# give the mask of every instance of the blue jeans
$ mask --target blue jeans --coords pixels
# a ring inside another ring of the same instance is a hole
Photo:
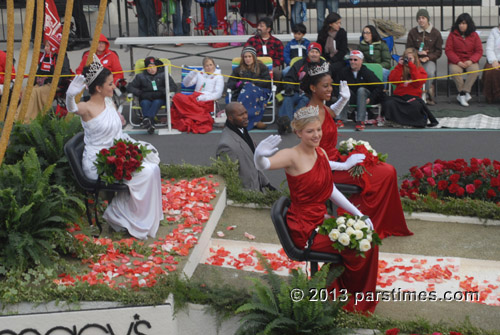
[[[140,105],[142,109],[142,112],[143,116],[148,118],[152,121],[153,121],[161,106],[165,105],[166,102],[165,99],[161,99],[149,100],[145,99],[140,101]]]
[[[325,9],[328,8],[329,12],[330,13],[334,12],[338,13],[339,4],[339,0],[317,0],[316,2],[317,14],[317,28],[318,32],[320,31],[323,25],[325,17]]]
[[[303,22],[301,14],[302,6],[302,2],[297,2],[293,4],[291,8],[291,21],[292,27],[299,23],[301,23]]]
[[[185,36],[189,35],[190,31],[190,24],[186,21],[191,15],[191,6],[192,0],[178,0],[176,3],[176,10],[173,16],[174,36]],[[181,13],[181,5],[182,7],[182,16]]]
[[[344,121],[347,120],[349,108],[349,104],[356,104],[357,106],[356,117],[356,121],[366,121],[367,116],[366,99],[370,96],[371,92],[367,88],[363,87],[359,87],[356,92],[350,89],[351,97],[349,103],[344,107],[337,119]]]
[[[278,113],[279,117],[288,116],[290,120],[293,120],[294,112],[303,107],[307,105],[309,101],[309,99],[306,95],[295,92],[293,96],[285,96],[282,104],[280,108]]]
[[[138,23],[139,36],[157,36],[157,20],[154,0],[136,0],[136,7],[137,11]]]
[[[217,23],[217,19],[215,11],[215,6],[212,6],[208,7],[203,7],[204,24],[204,28],[205,30],[209,30],[209,26],[213,27],[212,28],[212,29],[216,29],[218,25]]]

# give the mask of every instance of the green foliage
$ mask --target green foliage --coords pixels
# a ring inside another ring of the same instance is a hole
[[[492,220],[500,220],[500,205],[487,201],[466,198],[462,199],[448,197],[441,199],[436,199],[431,196],[418,195],[414,201],[406,197],[402,197],[401,200],[404,211],[409,212],[430,212],[448,215],[469,216]]]
[[[228,198],[239,203],[254,203],[263,206],[270,206],[282,195],[288,195],[288,189],[281,188],[281,190],[261,192],[243,189],[238,171],[238,162],[231,161],[230,159],[212,158],[212,164],[209,166],[196,166],[184,163],[180,165],[160,165],[162,178],[172,178],[176,179],[183,178],[195,178],[210,174],[217,174],[221,176],[225,179]]]
[[[3,164],[0,168],[0,261],[6,268],[18,268],[22,269],[34,264],[49,264],[53,257],[57,257],[56,248],[65,246],[66,238],[66,223],[79,220],[79,214],[83,209],[83,204],[79,199],[67,194],[64,188],[59,185],[50,185],[50,178],[55,166],[51,165],[43,170],[33,147],[22,160],[13,165]]]
[[[4,163],[13,164],[22,159],[25,153],[34,147],[42,169],[45,169],[51,165],[56,164],[53,172],[51,176],[51,183],[61,185],[68,191],[76,187],[73,180],[71,171],[66,157],[63,150],[64,144],[78,132],[82,130],[80,118],[76,117],[60,119],[49,112],[44,115],[38,115],[36,119],[29,124],[24,124],[16,123],[12,131],[9,145],[6,152]]]
[[[287,282],[276,275],[266,260],[260,256],[260,261],[267,270],[267,285],[256,278],[251,278],[254,284],[254,288],[251,302],[245,304],[235,311],[244,314],[237,334],[338,334],[343,332],[336,327],[335,318],[341,308],[341,302],[328,299],[324,301],[315,301],[309,298],[309,293],[313,289],[320,290],[326,288],[326,279],[328,272],[328,266],[325,266],[309,280],[306,274],[301,271],[293,270],[291,280]],[[292,291],[298,289],[306,294],[302,300],[294,302],[291,297]]]

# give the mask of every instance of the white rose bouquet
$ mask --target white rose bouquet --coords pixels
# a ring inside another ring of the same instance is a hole
[[[337,218],[327,218],[319,228],[319,233],[328,236],[333,243],[332,246],[337,250],[342,251],[346,248],[357,250],[360,257],[365,257],[364,253],[372,248],[372,245],[382,245],[381,240],[376,232],[370,229],[370,228],[366,223],[367,216],[360,217],[347,214],[342,215]]]
[[[377,153],[375,149],[372,148],[369,142],[361,140],[354,140],[353,138],[349,138],[348,140],[340,142],[339,147],[339,151],[341,154],[349,156],[353,154],[365,154],[366,157],[363,162],[356,165],[349,170],[351,176],[355,177],[359,177],[365,172],[367,172],[366,167],[372,166],[381,162],[385,162],[388,156],[387,154]]]

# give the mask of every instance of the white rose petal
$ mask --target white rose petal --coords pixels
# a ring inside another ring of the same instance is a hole
[[[346,231],[344,232],[349,235],[349,236],[354,235],[355,230],[351,227],[347,227]]]
[[[329,236],[330,240],[334,242],[336,242],[338,239],[340,235],[340,231],[337,229],[332,229],[328,236]]]
[[[342,224],[338,225],[337,229],[342,232],[344,232],[346,228],[347,228],[345,224]]]
[[[353,226],[355,222],[355,220],[351,218],[347,220],[346,225],[349,227]]]
[[[356,238],[356,240],[360,240],[363,239],[364,235],[363,231],[359,230],[356,230],[355,229],[354,234]]]
[[[372,240],[372,234],[370,233],[368,233],[366,238],[370,243]]]
[[[371,249],[371,245],[369,241],[366,239],[364,239],[360,241],[359,246],[360,251],[365,252]]]
[[[356,220],[356,221],[353,226],[355,228],[353,229],[359,230],[363,228],[367,227],[364,221],[362,220]]]
[[[342,233],[339,235],[338,242],[340,243],[344,246],[348,246],[350,244],[350,240],[349,235],[346,234],[346,233]]]
[[[339,217],[336,220],[337,225],[345,224],[346,220],[347,219],[343,216]]]

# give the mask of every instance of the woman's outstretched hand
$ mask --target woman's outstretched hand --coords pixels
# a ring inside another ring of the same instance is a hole
[[[79,94],[86,88],[85,83],[85,77],[82,75],[77,75],[71,82],[67,90],[66,94],[68,95],[75,96]]]
[[[341,97],[347,100],[349,100],[351,95],[350,90],[348,86],[347,81],[340,81],[340,86],[339,84],[340,89],[339,93]]]
[[[360,163],[363,162],[366,156],[363,154],[352,154],[345,162],[347,169],[347,170]]]
[[[267,170],[270,166],[270,162],[267,157],[274,155],[279,149],[277,147],[281,141],[281,135],[270,135],[259,143],[255,150],[254,157],[254,161],[255,165],[258,170]]]

